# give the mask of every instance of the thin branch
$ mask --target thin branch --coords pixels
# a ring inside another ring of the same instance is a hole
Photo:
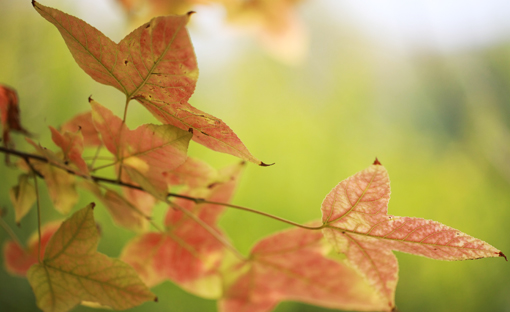
[[[167,193],[167,197],[174,197],[192,201],[197,204],[211,204],[224,206],[257,214],[294,226],[310,230],[319,230],[325,227],[323,226],[312,227],[304,225],[260,211],[245,207],[221,202],[208,201],[202,198],[193,197],[174,193]],[[111,179],[92,175],[88,176],[84,176],[67,168],[61,168],[68,172],[68,173],[76,175],[86,179],[90,179],[96,182],[102,182],[144,191],[144,189],[138,186],[115,179]],[[48,162],[48,160],[42,156],[25,153],[0,147],[0,152],[15,155],[25,159],[30,166],[28,159],[32,158],[44,162]],[[53,166],[59,167],[57,164],[51,163]]]
[[[43,162],[48,162],[48,161],[45,157],[33,154],[26,153],[15,150],[10,149],[3,147],[0,146],[0,152],[13,155],[20,157],[24,159],[34,159],[39,160]]]

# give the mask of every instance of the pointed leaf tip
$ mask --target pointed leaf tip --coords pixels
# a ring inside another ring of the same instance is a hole
[[[504,257],[507,262],[508,262],[508,260],[506,256],[503,252],[500,251],[499,253],[499,257]]]
[[[92,97],[92,96],[91,94],[88,98],[89,103],[92,103],[90,102],[94,101]]]
[[[35,5],[36,1],[32,0],[31,3],[35,8]]]
[[[377,160],[377,156],[373,164],[374,165],[382,165],[378,159]]]
[[[189,11],[188,13],[187,11],[187,16],[189,17],[197,12],[194,11]]]
[[[259,166],[266,167],[270,166],[275,165],[275,163],[267,164],[263,162],[260,162]]]
[[[93,202],[90,203],[90,208],[93,209],[95,208],[96,204]]]

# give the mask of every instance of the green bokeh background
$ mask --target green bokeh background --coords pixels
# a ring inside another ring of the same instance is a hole
[[[239,41],[240,49],[227,61],[212,63],[206,41],[197,52],[201,75],[191,103],[198,108],[222,119],[235,131],[254,155],[267,163],[276,162],[275,166],[264,168],[250,164],[244,174],[233,202],[299,222],[320,219],[320,204],[327,193],[340,181],[370,165],[376,156],[389,171],[392,190],[389,212],[394,215],[419,217],[436,220],[486,241],[505,252],[510,254],[510,41],[484,48],[468,49],[446,55],[424,50],[403,54],[385,46],[384,41],[372,42],[354,29],[337,21],[338,16],[320,4],[305,3],[301,10],[311,34],[310,56],[302,65],[290,67],[273,60],[249,39]],[[114,89],[94,82],[75,63],[56,29],[37,14],[28,1],[0,1],[0,82],[18,89],[22,114],[22,122],[44,146],[52,146],[48,125],[57,126],[77,113],[88,110],[88,95],[119,114],[123,111],[124,96]],[[502,258],[455,262],[442,262],[397,252],[400,268],[396,302],[400,311],[510,311],[510,266]],[[240,251],[246,254],[258,239],[289,226],[269,219],[229,209],[220,223]],[[216,311],[216,303],[189,295],[171,283],[167,282],[154,288],[160,303],[147,303],[131,311]],[[0,311],[36,311],[34,297],[26,279],[10,276],[2,269],[0,273]],[[33,209],[18,228],[14,225],[14,215],[8,195],[9,188],[17,183],[17,171],[2,164],[0,168],[0,206],[8,209],[6,220],[23,242],[36,230],[36,213]],[[95,209],[96,217],[102,228],[100,251],[110,256],[119,256],[123,243],[135,235],[115,226],[103,209]],[[192,143],[189,155],[200,157],[218,168],[239,161],[232,156],[216,153]],[[115,20],[95,25],[116,41],[130,30],[127,21]],[[131,127],[156,120],[134,101],[128,114],[128,123]],[[69,1],[49,0],[42,4],[56,7],[85,19],[78,6]],[[279,305],[276,311],[327,311],[321,308],[287,301]],[[47,195],[42,191],[42,222],[61,218],[52,208]],[[20,135],[15,135],[17,149],[30,150]],[[94,199],[83,192],[77,210]],[[8,238],[4,230],[0,230],[0,245]],[[165,207],[159,207],[155,213],[163,216]],[[201,32],[192,27],[192,38]],[[80,306],[76,311],[93,311]],[[210,61],[202,64],[201,57]]]

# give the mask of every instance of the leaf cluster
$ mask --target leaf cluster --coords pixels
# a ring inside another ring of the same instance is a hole
[[[93,216],[94,203],[77,211],[64,221],[42,225],[24,247],[14,238],[4,246],[5,267],[10,273],[27,277],[36,297],[38,306],[45,311],[67,311],[79,304],[107,307],[118,310],[126,309],[157,298],[148,288],[169,280],[197,296],[218,300],[218,309],[223,312],[246,311],[270,311],[282,300],[294,300],[336,309],[368,311],[395,311],[395,291],[398,279],[398,266],[394,250],[441,260],[463,260],[505,256],[501,251],[482,241],[435,221],[388,215],[390,183],[387,171],[377,159],[371,166],[339,183],[325,198],[321,206],[322,220],[303,225],[251,209],[229,204],[246,162],[268,166],[251,154],[234,132],[221,120],[190,105],[188,101],[194,90],[198,76],[198,67],[186,26],[191,14],[155,18],[137,28],[117,44],[81,19],[32,1],[34,8],[59,31],[78,65],[94,80],[118,89],[126,95],[124,117],[120,117],[90,97],[90,110],[74,117],[57,129],[50,127],[51,136],[58,150],[52,151],[27,137],[35,152],[30,154],[3,147],[1,151],[21,158],[17,165],[24,172],[10,192],[18,224],[36,202],[40,214],[38,199],[38,179],[44,179],[54,208],[64,215],[70,214],[78,201],[78,187],[91,192],[108,211],[116,224],[138,233],[124,248],[118,260],[97,252],[99,234]],[[292,229],[273,234],[257,242],[247,257],[238,252],[217,224],[226,206],[256,213],[293,225]],[[187,150],[191,140],[216,151],[237,156],[243,161],[217,171],[202,160],[187,157]],[[0,110],[5,139],[13,129],[28,134],[19,123],[17,96],[12,88],[0,87]],[[132,99],[144,106],[162,124],[144,124],[133,130],[125,126],[126,113]],[[152,210],[157,202],[163,202],[168,208],[162,224],[152,219]],[[89,160],[83,157],[84,149],[96,149],[96,156]],[[96,157],[102,148],[112,154],[107,160]],[[112,178],[96,174],[112,168]]]

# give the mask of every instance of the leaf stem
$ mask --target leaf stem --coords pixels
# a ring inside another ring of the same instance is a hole
[[[120,126],[119,137],[119,144],[121,148],[123,147],[122,140],[123,131],[126,121],[127,117],[127,113],[130,100],[129,96],[127,96],[126,99],[124,111],[123,118],[122,122]],[[120,150],[120,155],[117,155],[118,160],[120,157],[120,164],[117,179],[119,181],[121,180],[123,165],[123,155],[122,157],[120,156],[124,154],[124,150]]]
[[[303,225],[283,218],[267,213],[246,207],[231,204],[219,202],[210,201],[206,200],[201,200],[200,203],[208,204],[212,204],[219,205],[232,208],[249,212],[261,215],[281,222],[298,227],[305,229],[312,230],[319,230],[324,228],[326,226],[322,225],[316,227]]]
[[[91,171],[95,172],[96,171],[106,168],[116,165],[118,162],[116,161],[112,163],[110,163],[96,167],[91,169]]]
[[[123,117],[123,119],[122,123],[124,124],[126,122],[127,116],[127,112],[130,100],[130,99],[128,96],[126,99],[124,112]]]
[[[93,168],[94,165],[96,161],[99,157],[99,154],[102,147],[102,145],[99,145],[96,150],[95,154],[89,167],[89,168]]]
[[[25,249],[25,246],[22,245],[19,239],[9,225],[4,221],[2,217],[0,217],[0,225],[7,233],[16,244],[23,249]]]
[[[40,203],[39,192],[38,188],[37,175],[34,174],[34,182],[36,194],[37,211],[38,225],[38,255],[37,253],[38,258],[38,262],[41,263],[41,257],[40,259],[41,249],[41,236],[42,238],[41,231],[41,214]]]

